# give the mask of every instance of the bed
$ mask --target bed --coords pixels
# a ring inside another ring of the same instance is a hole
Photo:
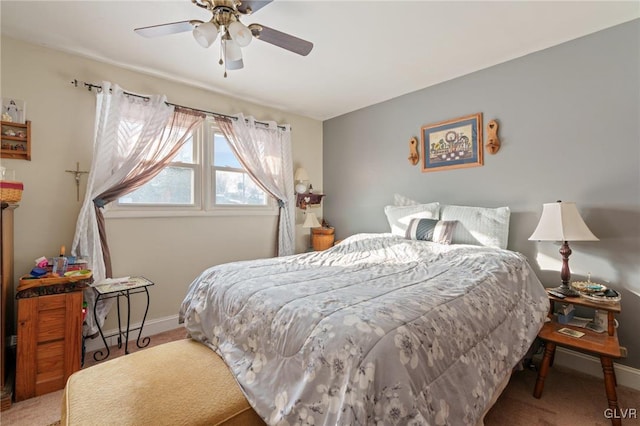
[[[549,308],[547,294],[523,255],[503,248],[468,244],[446,244],[408,237],[406,225],[401,231],[390,233],[352,235],[328,250],[277,258],[235,262],[211,267],[194,279],[180,309],[180,318],[192,338],[208,346],[224,359],[253,409],[267,424],[282,425],[390,424],[477,425],[504,386],[514,368],[529,349],[543,323]]]

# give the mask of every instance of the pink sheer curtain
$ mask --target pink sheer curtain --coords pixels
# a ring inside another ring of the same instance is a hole
[[[274,122],[270,122],[267,126],[257,125],[252,117],[245,118],[242,114],[238,114],[236,121],[226,118],[216,117],[216,122],[228,141],[230,146],[243,166],[261,188],[276,199],[279,207],[278,214],[277,241],[276,254],[280,256],[292,255],[295,251],[295,210],[291,138],[291,131],[287,124],[282,130]]]
[[[93,139],[93,156],[87,182],[85,197],[78,216],[71,254],[87,258],[89,262],[87,266],[93,271],[93,279],[99,282],[112,275],[111,264],[101,207],[119,196],[135,189],[156,175],[175,155],[196,126],[204,120],[204,115],[190,110],[167,105],[166,96],[156,94],[141,96],[127,94],[119,85],[103,80],[102,88],[95,91],[96,99],[95,125]],[[95,306],[95,292],[91,289],[86,289],[84,296],[89,307],[83,332],[87,337],[98,333],[98,324],[102,324],[114,300],[102,300]],[[106,259],[103,253],[103,244],[107,254]]]
[[[204,114],[187,109],[176,107],[173,114],[172,118],[165,128],[160,131],[158,137],[154,138],[148,146],[139,146],[131,155],[141,157],[139,161],[122,181],[101,193],[93,199],[105,267],[106,277],[112,277],[112,271],[110,251],[108,245],[104,217],[101,209],[107,204],[139,188],[151,180],[170,163],[191,135],[194,128],[203,122]]]

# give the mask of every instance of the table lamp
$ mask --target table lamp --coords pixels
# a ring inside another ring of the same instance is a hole
[[[304,228],[308,228],[310,229],[309,248],[313,247],[312,246],[312,232],[310,228],[313,228],[321,227],[321,225],[318,220],[315,214],[311,212],[307,212],[306,215],[305,220],[302,226]]]
[[[295,192],[299,194],[306,193],[307,187],[304,181],[308,181],[309,177],[307,171],[303,168],[297,168],[294,175],[295,187]]]
[[[569,246],[569,241],[597,241],[599,240],[589,229],[580,215],[574,202],[563,202],[559,201],[555,203],[547,203],[543,204],[543,210],[538,225],[528,240],[547,241],[561,241],[562,245],[559,251],[562,257],[562,263],[561,274],[562,286],[553,289],[564,295],[572,297],[579,296],[578,292],[569,286],[570,276],[570,271],[568,261],[572,252]]]

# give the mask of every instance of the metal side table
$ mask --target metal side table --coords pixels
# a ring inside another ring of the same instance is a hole
[[[103,283],[93,286],[96,293],[96,298],[94,306],[94,317],[97,317],[96,308],[100,300],[105,300],[113,298],[117,298],[118,331],[105,336],[98,322],[97,324],[99,332],[105,346],[106,354],[101,350],[97,350],[93,356],[95,361],[101,361],[107,358],[110,354],[110,350],[106,340],[109,337],[117,336],[118,348],[122,348],[122,341],[124,337],[125,354],[129,353],[128,349],[129,333],[131,331],[139,330],[136,344],[138,348],[143,348],[149,345],[150,341],[150,337],[141,338],[142,331],[148,311],[150,298],[148,290],[154,283],[144,277],[136,276],[123,280]],[[131,315],[130,302],[130,296],[139,293],[146,293],[146,305],[144,314],[140,327],[130,328],[130,319]],[[120,298],[125,298],[127,306],[126,330],[122,330],[120,303]]]

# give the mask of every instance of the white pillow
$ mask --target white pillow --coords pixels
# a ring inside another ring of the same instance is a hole
[[[453,233],[452,244],[467,244],[506,249],[508,242],[510,211],[509,207],[489,208],[448,205],[442,205],[440,211],[440,219],[446,221],[458,221]]]
[[[384,211],[388,221],[392,234],[404,237],[410,221],[414,218],[420,218],[439,219],[439,203],[435,202],[434,203],[405,206],[385,206]]]
[[[394,195],[394,205],[397,206],[405,206],[416,205],[420,204],[420,203],[403,195],[396,193]]]

